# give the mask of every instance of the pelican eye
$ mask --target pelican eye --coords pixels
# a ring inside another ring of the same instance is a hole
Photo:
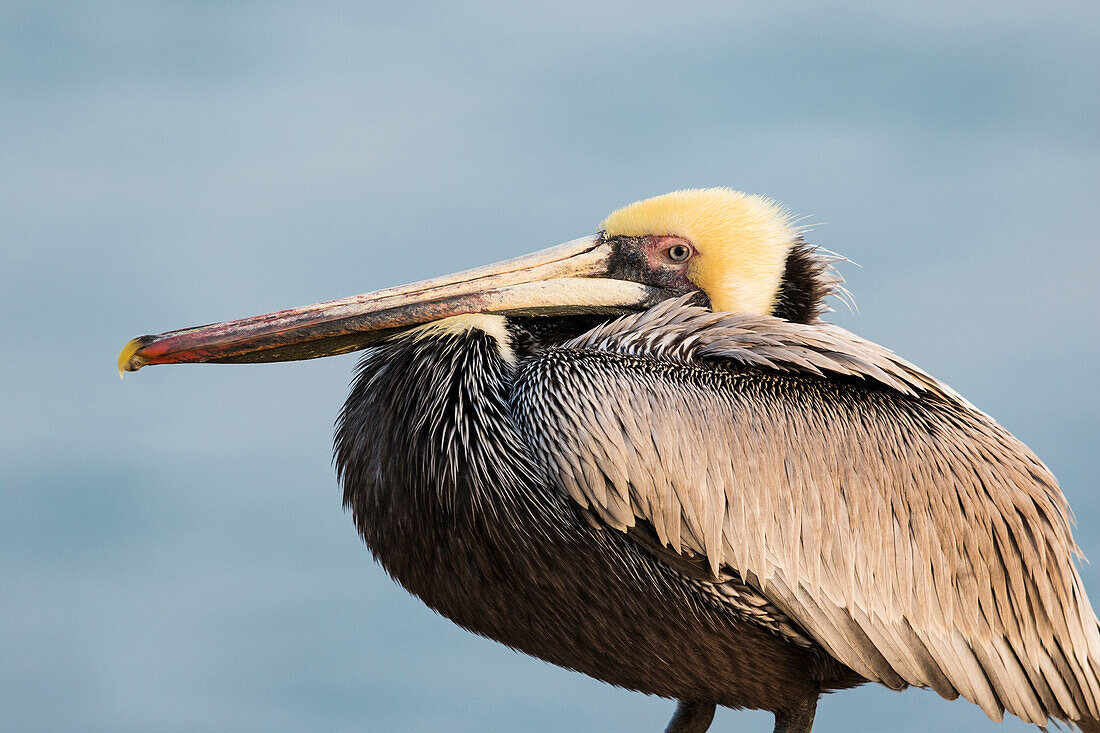
[[[666,252],[668,259],[674,262],[684,262],[691,256],[692,250],[687,244],[673,244]]]

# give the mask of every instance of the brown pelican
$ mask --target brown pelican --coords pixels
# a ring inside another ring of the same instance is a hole
[[[1077,571],[1068,508],[1053,476],[1026,446],[947,386],[889,351],[819,319],[825,298],[839,287],[824,254],[803,242],[782,209],[768,200],[723,189],[679,191],[626,206],[605,219],[598,234],[516,259],[442,278],[272,314],[134,339],[120,353],[119,369],[183,362],[258,362],[313,358],[367,348],[338,421],[334,453],[346,505],[377,561],[406,589],[461,626],[537,657],[616,685],[680,701],[668,731],[706,731],[717,705],[772,711],[778,732],[810,731],[819,695],[873,681],[897,690],[913,684],[976,703],[995,721],[1006,711],[1039,726],[1057,720],[1100,731],[1100,628]]]

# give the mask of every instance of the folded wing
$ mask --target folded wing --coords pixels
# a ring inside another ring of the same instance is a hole
[[[1100,630],[1073,563],[1076,554],[1065,503],[1054,478],[1028,448],[944,385],[890,352],[830,324],[798,325],[767,317],[712,313],[678,299],[614,322],[524,363],[515,383],[515,407],[531,446],[555,483],[611,529],[625,531],[644,523],[666,549],[704,560],[715,577],[730,568],[763,594],[832,655],[865,677],[899,689],[907,684],[930,687],[949,699],[961,694],[999,721],[1005,709],[1032,723],[1100,718]]]

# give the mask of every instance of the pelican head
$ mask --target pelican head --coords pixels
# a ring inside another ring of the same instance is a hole
[[[663,267],[672,267],[683,279],[706,294],[714,310],[770,314],[773,310],[789,253],[798,241],[798,234],[790,227],[790,217],[782,208],[770,200],[725,188],[709,188],[678,191],[633,203],[614,212],[603,223],[601,228],[607,238],[627,237],[640,240],[637,246],[645,254],[650,271],[659,271]]]
[[[692,292],[701,293],[713,309],[775,315],[790,320],[813,320],[830,288],[824,261],[800,240],[786,212],[772,201],[724,188],[681,190],[633,203],[610,214],[596,234],[510,260],[448,276],[328,302],[252,317],[132,339],[121,351],[118,362],[120,373],[152,364],[209,362],[230,363],[282,361],[315,358],[358,350],[415,327],[460,315],[483,314],[518,317],[611,316],[645,309],[665,299]]]

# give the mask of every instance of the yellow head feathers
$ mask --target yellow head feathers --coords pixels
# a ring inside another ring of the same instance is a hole
[[[770,314],[780,285],[789,249],[797,240],[797,233],[790,225],[790,217],[779,205],[765,198],[722,188],[682,190],[639,201],[615,211],[600,225],[608,237],[620,236],[671,235],[685,238],[694,245],[698,253],[689,265],[688,276],[694,284],[706,293],[714,310]]]

